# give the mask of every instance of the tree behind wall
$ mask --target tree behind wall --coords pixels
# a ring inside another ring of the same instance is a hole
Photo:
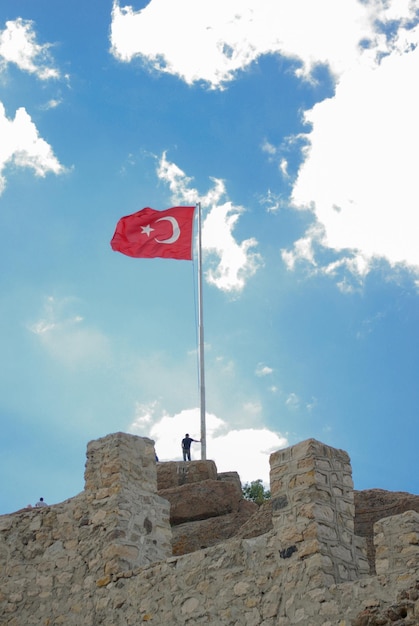
[[[257,479],[257,480],[247,483],[242,487],[243,497],[247,500],[253,501],[259,506],[266,500],[271,498],[271,492],[263,486],[263,483],[261,479]]]

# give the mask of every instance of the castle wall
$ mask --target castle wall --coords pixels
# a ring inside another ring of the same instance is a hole
[[[376,522],[377,576],[367,576],[363,542],[353,534],[353,499],[350,463],[347,454],[311,440],[271,455],[271,486],[274,508],[273,531],[252,539],[232,539],[213,547],[179,557],[170,556],[170,534],[168,503],[154,493],[157,487],[153,443],[149,440],[118,433],[88,444],[85,492],[67,501],[41,510],[28,510],[0,517],[0,624],[10,626],[101,625],[126,626],[148,622],[156,626],[210,624],[221,626],[359,626],[394,623],[398,619],[407,626],[419,625],[419,514],[411,512]]]
[[[273,525],[284,552],[297,551],[299,556],[301,570],[299,579],[307,589],[357,579],[360,575],[368,573],[369,568],[362,540],[354,536],[354,498],[351,466],[348,454],[341,450],[336,450],[313,439],[309,439],[292,447],[277,452],[271,455],[270,462],[271,467],[270,474],[273,516]]]
[[[54,623],[66,624],[70,614],[82,615],[87,605],[81,599],[91,597],[98,586],[108,584],[113,574],[165,559],[171,555],[171,531],[169,521],[169,503],[156,495],[157,481],[154,446],[151,440],[118,433],[89,443],[85,474],[85,490],[76,497],[54,506],[23,510],[15,515],[0,516],[0,624],[32,624],[43,623],[38,615],[49,614],[54,615]],[[6,621],[8,615],[17,621]]]

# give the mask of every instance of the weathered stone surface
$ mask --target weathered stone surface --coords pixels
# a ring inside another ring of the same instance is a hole
[[[418,626],[419,622],[418,604],[418,585],[414,584],[410,588],[404,589],[398,593],[395,601],[389,606],[383,607],[381,603],[377,602],[373,605],[363,609],[355,618],[351,623],[351,626],[414,626]]]
[[[87,459],[85,471],[85,490],[90,496],[101,499],[119,492],[123,482],[130,482],[138,491],[155,492],[157,487],[157,479],[154,446],[152,440],[140,437],[130,438],[124,433],[121,432],[89,442],[87,449]]]
[[[253,503],[245,500],[241,500],[236,512],[195,522],[188,522],[172,527],[172,537],[173,555],[179,555],[186,554],[197,550],[215,545],[228,539],[234,536],[240,529],[253,515],[258,507]]]
[[[0,626],[137,626],[145,622],[161,626],[190,626],[195,623],[229,626],[419,626],[419,513],[411,510],[377,520],[373,528],[379,575],[369,575],[365,568],[365,539],[354,534],[354,510],[351,472],[346,453],[312,440],[271,456],[272,481],[272,530],[256,535],[265,528],[268,503],[256,511],[257,521],[240,531],[248,538],[235,538],[180,556],[170,556],[169,502],[157,496],[153,442],[119,433],[89,445],[85,492],[53,507],[20,511],[0,518]],[[232,524],[250,504],[238,499],[235,481],[205,480],[225,488],[229,486],[236,508],[230,513],[176,527],[179,534],[197,525],[196,541],[215,541],[215,535],[231,532]],[[198,487],[199,482],[177,488]]]
[[[374,534],[373,527],[377,521],[386,517],[397,515],[409,510],[419,512],[419,496],[403,492],[392,492],[380,489],[371,489],[360,491],[354,491],[355,512],[354,525],[354,533],[367,539],[367,553],[371,574],[375,573],[375,550],[373,538]]]
[[[243,498],[242,486],[239,474],[236,472],[233,471],[229,472],[223,472],[217,474],[217,479],[223,482],[228,482],[233,484],[236,488],[237,493],[239,498]]]
[[[217,480],[217,471],[216,464],[210,459],[205,461],[177,462],[169,462],[157,463],[157,490],[161,490],[210,479]]]
[[[378,521],[374,526],[374,533],[376,552],[376,570],[378,575],[386,574],[390,572],[399,572],[403,573],[416,563],[416,558],[419,548],[419,514],[415,511],[408,511],[397,516],[386,517]],[[397,525],[394,523],[397,518]]]
[[[170,521],[171,525],[177,525],[188,521],[201,520],[231,513],[238,510],[240,499],[241,499],[234,484],[230,482],[223,482],[215,480],[205,480],[201,482],[188,484],[158,491],[159,495],[170,502]]]
[[[309,590],[320,585],[327,585],[330,581],[341,582],[358,578],[367,568],[366,558],[362,551],[362,546],[354,541],[353,522],[354,511],[351,469],[348,454],[341,450],[333,449],[313,439],[310,439],[290,448],[271,454],[270,467],[273,520],[274,530],[285,538],[288,545],[284,546],[286,550],[295,544],[296,550],[305,560],[306,566],[302,575],[301,583]]]
[[[171,531],[169,523],[169,503],[156,494],[156,474],[153,442],[147,439],[119,433],[88,444],[85,491],[74,498],[53,506],[28,509],[0,518],[7,521],[0,526],[0,552],[1,558],[0,577],[5,576],[4,585],[11,597],[16,597],[16,591],[10,589],[11,578],[17,581],[17,590],[25,590],[26,597],[33,598],[34,607],[50,596],[72,598],[72,603],[79,599],[76,590],[91,589],[97,580],[108,580],[112,574],[159,561],[171,555]],[[22,620],[18,625],[42,623],[38,620],[29,621]],[[10,599],[5,610],[11,610]]]
[[[272,530],[273,526],[272,521],[272,501],[269,499],[261,504],[261,506],[257,507],[253,514],[239,529],[236,534],[237,537],[246,538],[252,538],[266,533]]]

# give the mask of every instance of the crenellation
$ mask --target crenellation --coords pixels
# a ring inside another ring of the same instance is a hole
[[[378,575],[388,573],[389,571],[396,572],[410,570],[416,571],[419,566],[419,514],[414,511],[409,511],[400,515],[385,518],[379,521],[374,525],[375,537],[376,561],[376,571]]]
[[[169,502],[157,494],[158,481],[163,492],[202,480],[215,495],[222,488],[237,505],[238,479],[233,471],[218,478],[214,462],[160,464],[158,480],[153,441],[118,432],[88,444],[84,491],[73,498],[43,510],[27,509],[0,518],[0,624],[6,626],[64,625],[69,626],[91,625],[128,626],[148,622],[156,626],[202,624],[261,626],[359,626],[397,623],[419,625],[419,513],[411,511],[377,521],[374,530],[377,574],[369,574],[366,538],[354,534],[354,496],[349,455],[311,439],[271,455],[272,530],[250,539],[235,538],[182,556],[172,556]]]
[[[272,487],[273,493],[273,523],[278,535],[295,541],[295,557],[304,558],[307,566],[304,572],[304,584],[310,589],[319,585],[319,581],[323,580],[323,585],[357,579],[361,571],[357,564],[359,552],[353,541],[353,494],[348,487],[347,475],[350,470],[349,458],[347,454],[341,451],[332,449],[313,440],[308,440],[285,452],[271,454],[271,474],[274,478]],[[289,530],[289,525],[298,531],[293,534]],[[282,477],[280,481],[274,480],[278,474]],[[319,561],[318,554],[326,558]]]

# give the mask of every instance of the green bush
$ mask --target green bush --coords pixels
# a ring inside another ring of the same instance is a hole
[[[255,502],[259,507],[265,500],[270,499],[271,495],[270,491],[264,488],[261,478],[256,480],[242,486],[243,497],[247,500]]]

